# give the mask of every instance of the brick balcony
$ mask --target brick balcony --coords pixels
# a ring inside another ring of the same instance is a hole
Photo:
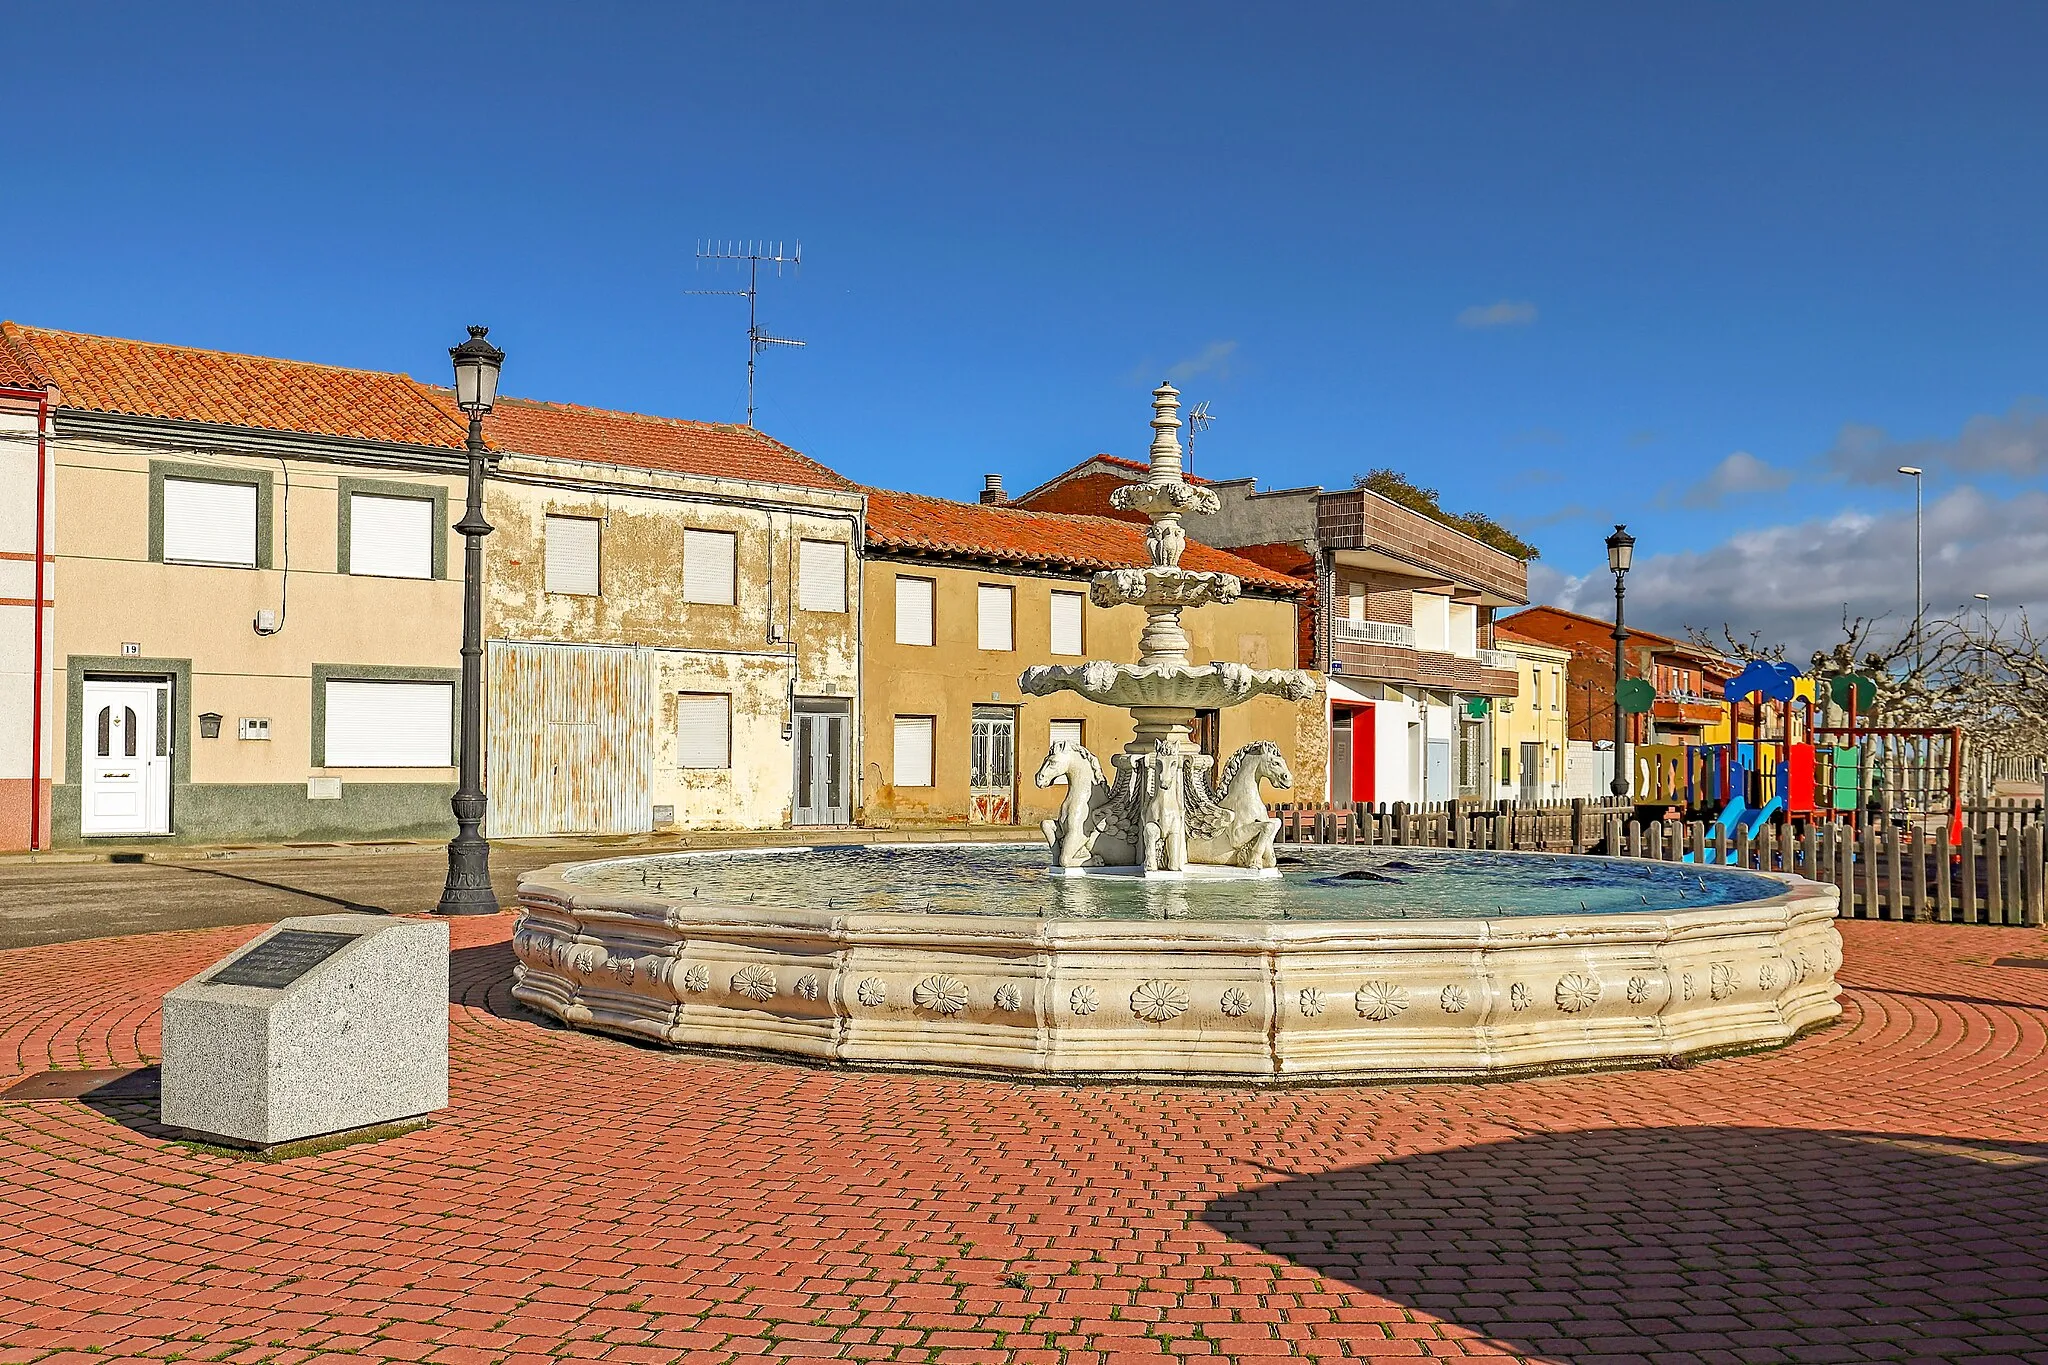
[[[1419,573],[1443,576],[1514,605],[1527,602],[1527,571],[1523,562],[1423,515],[1362,489],[1324,494],[1318,504],[1318,538],[1327,550],[1369,549],[1414,567]]]
[[[1385,643],[1339,638],[1332,642],[1334,661],[1341,666],[1337,675],[1349,681],[1379,680],[1495,697],[1514,697],[1519,690],[1516,670],[1485,667],[1479,659]]]
[[[1691,726],[1703,726],[1715,724],[1724,718],[1725,709],[1723,704],[1702,700],[1659,698],[1653,703],[1651,714],[1653,720],[1664,723]]]

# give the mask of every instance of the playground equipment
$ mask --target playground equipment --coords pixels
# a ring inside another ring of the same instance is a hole
[[[1846,725],[1819,724],[1817,685],[1789,663],[1754,660],[1723,687],[1732,709],[1728,744],[1638,746],[1634,754],[1634,790],[1638,806],[1673,808],[1710,821],[1710,831],[1731,836],[1783,822],[1799,825],[1884,820],[1900,826],[1947,826],[1952,843],[1961,841],[1961,731],[1943,727],[1875,727],[1859,724],[1859,710],[1868,709],[1875,689],[1868,678],[1835,678],[1831,695],[1847,711]],[[1777,737],[1765,739],[1766,715],[1778,714]],[[1749,738],[1743,736],[1742,704],[1750,703]]]

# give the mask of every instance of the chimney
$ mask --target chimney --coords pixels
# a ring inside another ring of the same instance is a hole
[[[984,487],[978,499],[982,505],[1005,505],[1008,500],[1000,474],[986,474],[984,478]]]

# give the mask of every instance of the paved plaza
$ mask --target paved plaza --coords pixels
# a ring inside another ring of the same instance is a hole
[[[1017,1084],[681,1055],[548,1027],[508,998],[511,916],[455,923],[453,1105],[424,1132],[272,1164],[205,1154],[164,1140],[149,1103],[0,1103],[0,1361],[541,1361],[551,1358],[640,1362],[823,1358],[1074,1364],[1168,1358],[1789,1361],[2048,1358],[2048,970],[1993,961],[2048,957],[2048,937],[2031,930],[1846,922],[1845,1018],[1779,1053],[1664,1070],[1473,1085],[1255,1090]],[[256,932],[240,925],[0,951],[0,1087],[43,1068],[131,1065],[156,1056],[160,993]]]

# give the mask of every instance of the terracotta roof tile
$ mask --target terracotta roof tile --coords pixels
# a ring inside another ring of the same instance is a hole
[[[439,406],[427,401],[404,375],[27,327],[8,322],[0,328],[12,351],[34,355],[42,377],[58,385],[60,405],[74,409],[289,432],[338,436],[442,448],[461,448],[465,429]]]
[[[485,440],[494,450],[537,457],[591,461],[701,476],[855,492],[857,486],[828,468],[752,427],[691,421],[541,401],[501,397],[484,422]],[[452,416],[457,414],[450,391],[421,384],[420,390]]]
[[[1030,511],[1002,505],[968,504],[921,495],[869,488],[867,539],[870,548],[964,556],[1021,564],[1090,571],[1144,565],[1150,562],[1143,527],[1106,517]],[[1184,568],[1233,573],[1249,587],[1302,594],[1314,585],[1268,569],[1250,560],[1189,540],[1181,561]]]
[[[0,386],[27,389],[40,389],[44,387],[42,366],[33,345],[27,338],[18,335],[21,329],[11,323],[0,322]]]

